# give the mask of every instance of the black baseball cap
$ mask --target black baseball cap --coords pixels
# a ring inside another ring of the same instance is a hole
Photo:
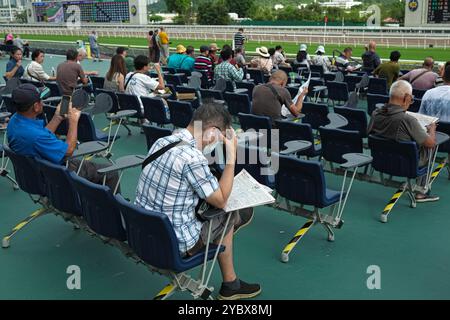
[[[50,90],[46,87],[37,87],[32,84],[23,84],[15,88],[12,92],[12,99],[17,106],[24,107],[30,106],[37,102],[38,102],[46,98],[50,95]]]
[[[209,51],[209,46],[205,45],[203,45],[200,47],[200,51],[201,53]]]

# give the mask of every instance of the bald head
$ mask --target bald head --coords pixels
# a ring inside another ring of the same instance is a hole
[[[288,77],[285,71],[279,70],[272,74],[270,78],[270,82],[281,85],[286,85],[288,80]]]
[[[428,57],[424,60],[423,67],[430,70],[432,70],[434,67],[434,59],[432,57]]]
[[[376,42],[372,40],[371,42],[370,40],[368,47],[369,51],[375,52],[376,48]]]

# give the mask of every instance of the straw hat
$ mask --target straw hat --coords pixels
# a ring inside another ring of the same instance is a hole
[[[209,50],[212,51],[218,51],[219,49],[216,43],[211,43],[209,47]]]
[[[259,55],[265,58],[269,58],[270,56],[269,52],[268,51],[267,47],[263,47],[265,46],[258,48],[257,47],[256,51]]]
[[[183,45],[179,44],[181,45],[177,45],[176,50],[177,53],[181,54],[186,52],[186,49]]]

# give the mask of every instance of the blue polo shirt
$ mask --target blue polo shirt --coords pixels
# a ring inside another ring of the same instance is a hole
[[[29,119],[17,113],[11,118],[11,119],[8,125],[7,132],[9,147],[15,152],[20,155],[44,159],[56,164],[60,164],[62,163],[68,148],[68,144],[58,139],[51,131],[44,127],[44,120]]]
[[[6,72],[8,72],[12,71],[14,67],[15,67],[17,63],[16,60],[12,59],[11,59],[7,62],[6,67]],[[14,76],[15,77],[20,78],[22,77],[24,73],[24,69],[23,66],[20,66],[16,72]]]
[[[168,67],[178,69],[188,70],[193,71],[194,67],[195,59],[192,57],[185,54],[174,54],[169,57],[168,66]]]

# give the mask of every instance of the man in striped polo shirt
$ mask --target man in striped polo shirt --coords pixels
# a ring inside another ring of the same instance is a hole
[[[208,80],[210,82],[212,81],[213,73],[213,65],[211,60],[209,57],[209,47],[205,45],[204,45],[200,47],[200,52],[201,54],[195,59],[194,68],[197,71],[203,72],[207,72]]]
[[[242,29],[241,27],[236,34],[234,36],[234,47],[235,49],[240,48],[242,49],[242,52],[245,56],[245,43],[247,39],[246,38],[243,33],[244,31],[243,27]]]

